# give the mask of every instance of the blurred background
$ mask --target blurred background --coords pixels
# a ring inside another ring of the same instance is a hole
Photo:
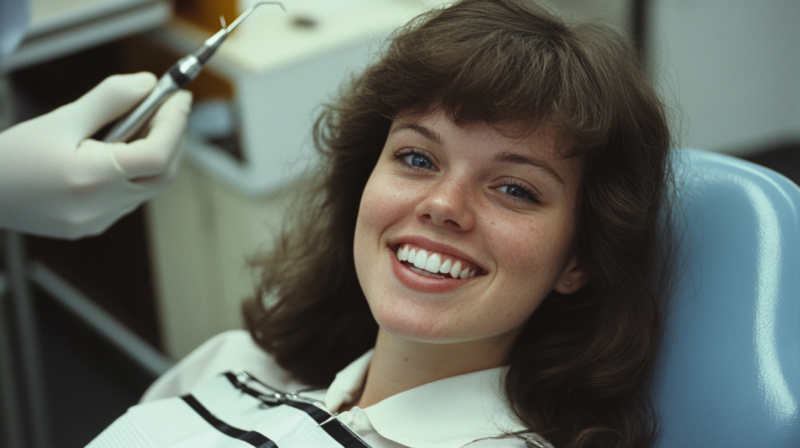
[[[283,0],[287,13],[274,6],[263,6],[236,30],[191,87],[195,98],[181,170],[173,186],[100,236],[72,242],[26,236],[21,254],[4,245],[0,271],[22,259],[29,283],[35,345],[21,340],[26,331],[14,317],[20,306],[6,290],[0,302],[0,343],[3,347],[3,417],[0,421],[0,446],[13,446],[14,440],[34,440],[25,446],[82,447],[133,404],[154,378],[205,340],[221,331],[241,327],[240,303],[252,295],[255,278],[246,261],[267,248],[296,192],[304,188],[303,169],[315,160],[309,134],[318,106],[335,94],[342,80],[359,71],[378,53],[386,36],[396,27],[440,0]],[[761,163],[800,183],[800,2],[790,0],[542,0],[567,20],[606,23],[632,39],[646,72],[667,103],[678,146],[721,152]],[[219,29],[220,14],[230,22],[254,1],[244,0],[31,0],[31,20],[25,40],[15,53],[0,61],[0,129],[49,111],[82,95],[108,75],[145,70],[158,74]],[[30,355],[38,359],[41,375],[28,375],[18,361]],[[39,405],[27,399],[34,388]],[[0,277],[0,292],[6,289],[5,277]]]

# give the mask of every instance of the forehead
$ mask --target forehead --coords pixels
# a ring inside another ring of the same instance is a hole
[[[491,141],[499,145],[512,146],[522,146],[529,145],[535,141],[538,147],[555,149],[561,145],[564,140],[553,128],[542,122],[511,122],[489,123],[482,121],[472,121],[465,123],[455,123],[447,113],[439,109],[423,113],[400,113],[393,120],[389,131],[390,135],[403,130],[412,130],[437,143],[444,143],[444,137]]]

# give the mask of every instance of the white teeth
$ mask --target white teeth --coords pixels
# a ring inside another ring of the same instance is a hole
[[[414,266],[421,269],[424,269],[427,261],[428,255],[426,250],[420,249],[416,254],[416,255],[413,262]]]
[[[459,275],[461,271],[461,263],[460,261],[456,261],[453,265],[450,271],[450,273],[453,278],[457,278]]]
[[[428,258],[425,264],[424,269],[432,273],[438,273],[441,263],[441,256],[437,253],[432,253]]]
[[[411,270],[419,274],[421,274],[429,277],[438,278],[445,278],[444,276],[428,272],[424,270],[418,269],[414,267],[410,267]]]
[[[462,271],[462,265],[461,261],[453,262],[450,258],[446,259],[442,263],[442,256],[434,252],[428,252],[423,249],[409,249],[409,246],[403,245],[396,253],[398,260],[406,262],[414,266],[410,268],[415,272],[420,273],[431,277],[442,278],[446,277],[437,274],[448,274],[453,278],[457,278],[464,279],[476,277],[477,270],[471,270],[466,266]]]
[[[407,261],[408,259],[408,255],[409,251],[408,246],[403,246],[402,248],[398,250],[398,259],[401,261]]]

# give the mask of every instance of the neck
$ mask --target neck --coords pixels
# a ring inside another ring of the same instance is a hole
[[[516,334],[459,343],[440,344],[412,341],[389,334],[381,329],[378,334],[374,355],[371,361],[363,392],[356,405],[363,408],[373,405],[391,396],[431,382],[459,375],[497,367],[504,365]]]

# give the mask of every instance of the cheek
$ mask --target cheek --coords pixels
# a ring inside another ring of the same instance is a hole
[[[521,219],[497,221],[491,228],[492,240],[490,244],[499,262],[504,265],[504,270],[508,275],[506,279],[508,287],[524,289],[531,288],[538,293],[548,292],[567,263],[572,243],[572,233],[569,226],[560,220],[540,220]]]
[[[397,189],[388,184],[384,178],[377,173],[373,173],[365,187],[359,207],[355,231],[354,244],[354,256],[357,272],[360,279],[364,280],[363,276],[374,263],[374,257],[382,250],[381,239],[385,230],[400,219],[400,212],[403,208],[398,204]]]
[[[416,192],[408,188],[406,184],[397,181],[395,177],[376,168],[365,187],[359,207],[357,226],[357,231],[361,228],[365,232],[383,232],[390,226],[396,224],[412,215]]]
[[[376,225],[374,221],[374,216],[380,216],[379,210],[376,210],[380,203],[373,195],[370,186],[371,178],[364,190],[359,206],[354,238],[354,259],[358,276],[361,278],[363,274],[362,266],[367,266],[369,262],[365,259],[368,253],[367,249],[370,244],[372,231]]]
[[[386,199],[381,193],[380,189],[374,180],[371,177],[364,189],[359,206],[356,225],[355,240],[356,247],[374,238],[374,233],[383,226],[383,217],[385,217],[387,212]]]
[[[488,233],[490,240],[489,244],[496,258],[507,266],[505,267],[512,271],[521,270],[526,271],[537,267],[547,255],[543,252],[549,252],[545,242],[548,238],[546,230],[541,228],[541,224],[524,217],[517,219],[510,219],[506,218],[494,221]]]

